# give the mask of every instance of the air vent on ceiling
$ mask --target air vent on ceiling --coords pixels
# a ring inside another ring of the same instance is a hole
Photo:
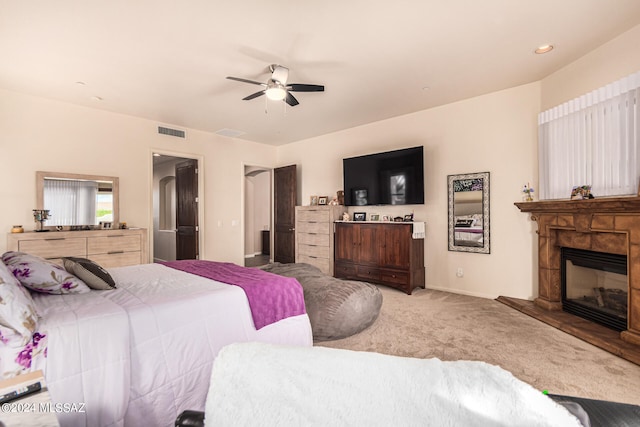
[[[177,137],[182,138],[186,138],[186,134],[184,130],[181,130],[169,128],[161,126],[158,126],[158,133],[161,134]]]

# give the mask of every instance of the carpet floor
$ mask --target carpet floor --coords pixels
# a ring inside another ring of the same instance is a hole
[[[551,393],[640,405],[640,366],[634,364],[534,319],[497,301],[481,298],[425,289],[416,289],[411,296],[391,288],[379,286],[384,298],[380,316],[370,327],[358,334],[341,340],[314,343],[314,345],[360,351],[371,351],[400,356],[423,358],[435,357],[444,360],[477,360],[500,366],[534,387]]]

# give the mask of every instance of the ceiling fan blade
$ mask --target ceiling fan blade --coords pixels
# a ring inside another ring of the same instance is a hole
[[[226,79],[228,79],[241,82],[258,85],[266,86],[266,84],[246,79],[234,77],[227,76]]]
[[[287,90],[287,94],[285,100],[287,104],[291,106],[295,106],[299,104],[299,103],[295,97],[290,93]]]
[[[324,91],[324,87],[323,85],[301,84],[289,84],[291,85],[287,85],[287,89],[291,91],[298,92],[320,92]]]
[[[242,99],[245,100],[251,100],[260,96],[264,95],[265,93],[265,91],[264,90],[257,92],[250,95]]]

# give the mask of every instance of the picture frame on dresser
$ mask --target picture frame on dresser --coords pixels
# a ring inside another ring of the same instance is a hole
[[[318,205],[320,206],[324,206],[328,204],[328,196],[319,196],[318,199]]]
[[[378,214],[371,214],[370,217],[370,221],[380,221],[380,215]]]
[[[353,217],[353,221],[366,221],[366,212],[354,212]]]

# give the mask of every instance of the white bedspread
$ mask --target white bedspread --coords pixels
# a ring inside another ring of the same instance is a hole
[[[481,362],[466,361],[444,362],[437,359],[418,359],[319,347],[305,348],[256,343],[231,344],[222,350],[214,364],[205,413],[206,426],[393,426],[506,426],[580,427],[580,422],[563,407],[503,369]]]
[[[313,345],[310,324],[307,315],[289,318],[255,331],[246,295],[240,288],[216,282],[156,264],[109,269],[119,289],[70,295],[34,295],[36,306],[43,319],[39,329],[48,332],[48,353],[45,374],[53,403],[86,403],[86,413],[58,413],[61,426],[172,426],[178,413],[186,409],[203,410],[213,360],[223,346],[233,342],[258,341],[307,346]]]

